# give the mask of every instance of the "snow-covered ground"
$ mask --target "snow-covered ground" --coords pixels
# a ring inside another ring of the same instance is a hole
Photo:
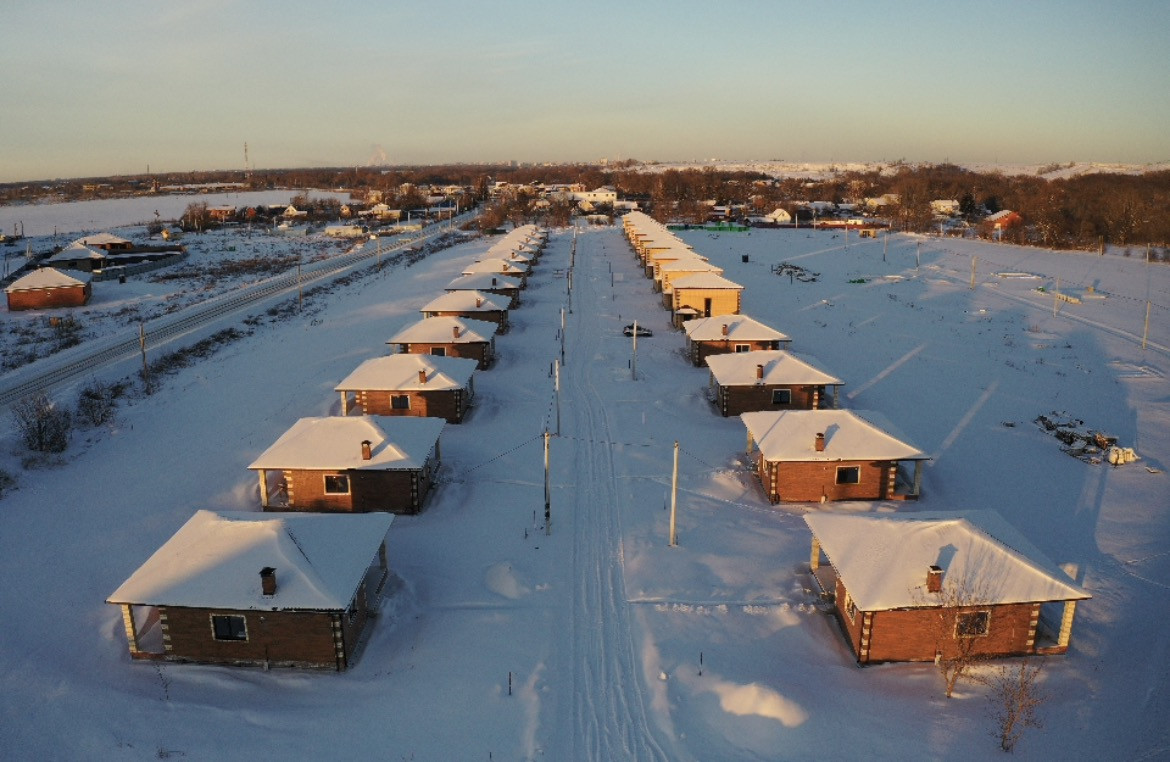
[[[257,510],[259,489],[246,465],[300,417],[339,412],[333,386],[363,360],[386,352],[385,342],[491,243],[477,240],[357,281],[295,321],[270,323],[121,408],[114,426],[78,432],[62,466],[18,472],[19,487],[0,500],[0,607],[9,614],[0,647],[0,746],[17,759],[365,757],[400,760],[529,759],[567,760],[964,759],[997,756],[985,688],[966,682],[949,701],[934,666],[895,664],[858,669],[836,625],[808,588],[809,536],[800,515],[821,505],[769,506],[741,458],[746,436],[739,420],[719,418],[704,397],[708,374],[683,359],[683,344],[617,228],[580,229],[559,406],[560,434],[551,440],[551,537],[543,532],[543,431],[558,424],[552,377],[573,234],[554,230],[490,370],[477,374],[477,405],[465,423],[444,429],[442,483],[423,514],[394,520],[388,554],[397,578],[359,663],[342,674],[130,663],[118,610],[102,601],[198,508]],[[793,337],[793,346],[845,380],[845,406],[880,411],[931,456],[920,502],[834,505],[859,512],[995,508],[1094,595],[1078,609],[1071,651],[1044,662],[1044,728],[1026,734],[1016,750],[1025,759],[1153,759],[1170,754],[1170,637],[1156,618],[1170,607],[1170,396],[1170,269],[1130,259],[901,236],[862,243],[827,231],[771,230],[739,234],[680,234],[745,288],[744,311]],[[1143,461],[1116,469],[1071,458],[1032,419],[1064,411],[1136,448]],[[679,548],[667,547],[672,446],[680,441]],[[624,326],[635,318],[656,335],[639,340],[635,380]],[[771,273],[780,261],[820,274],[812,283]],[[1082,303],[1052,303],[1056,279]],[[1147,298],[1153,303],[1148,348],[1140,348]]]
[[[813,180],[824,180],[845,172],[880,172],[887,175],[895,174],[902,163],[884,162],[749,160],[730,160],[713,159],[705,161],[661,162],[639,166],[637,171],[660,172],[671,170],[697,169],[710,166],[722,171],[760,172],[775,177],[795,177]],[[982,162],[957,162],[961,166],[971,171],[983,173],[1000,173],[1008,176],[1023,175],[1035,175],[1050,179],[1066,179],[1080,175],[1105,173],[1120,174],[1142,174],[1170,169],[1170,161],[1151,164],[1133,164],[1071,161],[1063,164],[1017,164]]]

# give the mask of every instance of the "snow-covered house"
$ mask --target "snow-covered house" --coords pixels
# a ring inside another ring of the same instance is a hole
[[[77,239],[74,243],[91,248],[103,250],[109,252],[133,250],[135,247],[131,241],[112,234],[103,232],[87,236]]]
[[[743,286],[713,273],[700,273],[675,280],[672,284],[672,298],[671,309],[674,315],[674,324],[679,328],[687,320],[699,317],[712,317],[739,313],[741,308]]]
[[[75,272],[67,273],[52,267],[43,267],[17,279],[6,287],[7,306],[10,311],[84,306],[89,300],[92,294],[91,275],[86,272]]]
[[[1092,597],[995,511],[973,511],[896,514],[851,514],[812,512],[803,516],[813,535],[810,562],[813,577],[824,592],[834,599],[837,618],[859,664],[879,662],[1064,653],[1068,650],[1077,601]],[[822,553],[831,565],[821,565]]]
[[[385,539],[394,516],[383,514],[336,516],[306,513],[217,512],[200,509],[106,600],[121,608],[131,658],[251,666],[290,666],[344,670],[355,662],[388,575]]]
[[[441,457],[439,437],[446,421],[439,418],[363,416],[302,418],[247,467],[258,473],[261,503],[264,510],[280,510],[356,513],[378,511],[413,514],[420,511],[433,484]],[[270,489],[268,474],[272,470],[280,473],[276,489]]]
[[[854,500],[893,500],[916,499],[920,492],[922,463],[930,458],[925,453],[888,432],[889,425],[878,426],[872,420],[879,420],[876,414],[836,409],[832,410],[799,410],[747,412],[740,415],[748,434],[748,455],[754,457],[755,468],[766,496],[773,503]],[[914,475],[908,478],[899,467],[903,464],[914,463]]]
[[[353,404],[360,405],[363,414],[383,416],[409,416],[443,418],[449,423],[459,423],[467,412],[474,395],[474,374],[478,364],[476,360],[456,357],[443,357],[426,354],[397,354],[367,359],[334,388],[341,396],[342,414],[347,416]]]
[[[686,334],[687,355],[696,366],[704,365],[706,358],[717,354],[763,350],[777,350],[786,348],[791,342],[788,336],[746,315],[740,314],[688,320],[681,325]]]
[[[487,321],[496,324],[497,333],[505,333],[509,326],[507,300],[499,295],[473,290],[458,290],[446,292],[427,303],[420,310],[425,318],[441,317],[445,316]]]
[[[47,266],[62,269],[90,273],[104,268],[111,255],[108,251],[88,246],[78,241],[74,241],[49,257],[45,262]]]
[[[467,320],[457,317],[433,317],[420,320],[404,328],[389,339],[387,343],[396,347],[399,353],[422,354],[476,359],[480,369],[487,369],[494,361],[496,325],[490,322],[478,320]]]
[[[468,291],[481,291],[504,297],[508,300],[508,310],[518,307],[520,303],[521,282],[517,279],[497,274],[480,273],[478,274],[462,275],[448,283],[444,288],[445,292]]]
[[[466,266],[462,271],[461,275],[477,275],[484,274],[505,276],[518,280],[521,288],[525,287],[529,269],[527,264],[502,258],[493,258],[489,257],[478,260]]]
[[[670,309],[672,298],[672,283],[677,280],[701,273],[711,273],[717,275],[723,275],[724,269],[712,264],[703,257],[696,255],[667,261],[656,261],[654,268],[655,289],[662,292],[663,305],[665,309]]]
[[[813,360],[780,350],[763,350],[713,355],[705,360],[710,369],[713,402],[724,417],[753,411],[836,408],[838,389],[845,382],[820,368]]]
[[[1008,229],[1021,225],[1023,221],[1022,217],[1016,212],[1009,210],[1002,210],[984,218],[979,225],[980,233],[985,236],[998,238]]]

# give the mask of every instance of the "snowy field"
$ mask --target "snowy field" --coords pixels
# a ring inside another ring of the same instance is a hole
[[[336,291],[297,320],[265,325],[208,360],[168,378],[159,392],[125,403],[110,427],[79,432],[60,466],[17,473],[20,487],[0,500],[0,602],[9,617],[0,646],[0,746],[11,759],[226,759],[555,760],[979,759],[999,756],[985,687],[964,682],[950,700],[933,665],[856,666],[838,627],[809,589],[809,535],[800,515],[821,505],[769,506],[743,460],[744,426],[716,414],[704,397],[708,374],[683,359],[683,343],[617,228],[580,229],[559,399],[560,435],[551,439],[551,537],[544,534],[542,432],[558,421],[552,378],[573,234],[554,230],[490,370],[476,374],[477,403],[467,421],[444,429],[442,483],[421,516],[395,518],[388,557],[397,577],[357,666],[342,674],[131,663],[118,610],[102,601],[198,508],[258,510],[257,480],[245,467],[300,417],[339,412],[333,386],[363,360],[386,352],[385,342],[491,243],[485,239],[444,250],[409,268],[390,268]],[[1044,729],[1028,731],[1015,750],[1022,759],[1157,759],[1170,754],[1170,637],[1155,617],[1170,608],[1170,311],[1170,269],[1139,260],[900,236],[861,243],[829,232],[771,230],[740,234],[680,234],[745,288],[743,311],[793,337],[793,346],[845,380],[844,406],[881,412],[931,457],[919,503],[852,503],[833,506],[862,512],[994,508],[1058,563],[1069,565],[1094,598],[1080,605],[1069,654],[1044,660]],[[1071,458],[1033,419],[1062,411],[1136,449],[1143,461],[1116,469]],[[679,548],[666,546],[673,441],[680,441]],[[621,327],[635,318],[655,335],[638,341],[637,379]],[[781,261],[818,275],[812,282],[772,274]],[[1153,303],[1148,348],[1140,348],[1147,298]],[[1056,279],[1081,304],[1053,303]]]

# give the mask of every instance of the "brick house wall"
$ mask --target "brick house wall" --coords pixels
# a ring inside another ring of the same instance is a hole
[[[407,390],[398,391],[364,390],[356,392],[356,402],[361,405],[364,414],[382,416],[406,416],[443,418],[450,423],[459,423],[463,418],[469,406],[471,395],[467,388],[437,391]],[[409,397],[409,409],[393,408],[391,397],[405,395]]]
[[[400,350],[405,353],[422,354],[435,354],[434,349],[439,348],[444,356],[473,359],[478,362],[478,369],[487,369],[491,364],[494,355],[492,342],[464,342],[462,343],[421,343],[399,344]]]
[[[886,499],[892,494],[893,474],[896,469],[896,463],[888,461],[869,462],[865,461],[803,462],[768,462],[757,450],[756,457],[757,471],[766,496],[772,503],[785,502],[819,502],[824,497],[826,501],[853,500],[877,500]],[[837,468],[855,466],[859,468],[859,484],[836,484]]]
[[[497,326],[497,333],[505,333],[509,327],[507,310],[477,310],[475,311],[428,311],[424,313],[424,317],[455,317],[492,323]]]
[[[705,365],[705,360],[708,356],[722,354],[733,353],[737,345],[748,345],[748,351],[773,350],[781,349],[780,341],[756,341],[726,340],[721,339],[706,341],[688,341],[688,353],[694,365],[701,367]]]
[[[386,511],[398,514],[417,514],[433,484],[435,467],[429,463],[422,471],[411,470],[376,471],[372,470],[334,471],[317,470],[284,471],[284,479],[287,486],[288,506],[265,506],[266,510],[334,512],[363,512]],[[345,474],[349,477],[349,494],[325,494],[325,476]]]
[[[338,660],[334,632],[334,619],[347,620],[347,616],[321,612],[241,611],[195,608],[160,607],[160,623],[163,627],[166,658],[170,660],[247,665],[262,665],[267,662],[275,665],[326,668],[338,668]],[[214,639],[211,620],[212,615],[244,616],[248,639],[241,641],[222,641]],[[346,662],[361,630],[355,627],[352,639],[346,639]]]
[[[728,314],[739,314],[741,309],[741,289],[720,289],[680,288],[676,287],[673,291],[673,309],[676,313],[680,308],[689,307],[697,311],[700,316],[711,317]],[[711,308],[709,314],[706,310],[706,299],[711,299]]]
[[[7,292],[7,304],[10,311],[84,306],[90,299],[92,292],[92,285],[87,283],[74,286],[54,288],[19,290]]]
[[[750,386],[717,386],[716,403],[724,417],[735,416],[745,412],[776,410],[809,410],[824,407],[824,387],[814,386],[771,385],[754,385]],[[778,404],[773,402],[773,390],[785,390],[791,391],[791,402],[787,404]]]

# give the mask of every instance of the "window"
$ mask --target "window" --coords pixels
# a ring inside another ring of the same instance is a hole
[[[772,393],[772,404],[777,405],[790,405],[792,402],[792,393],[790,389],[774,389]]]
[[[431,347],[430,354],[434,356],[446,356],[446,347]]]
[[[854,602],[850,595],[847,591],[845,595],[844,609],[851,623],[855,623],[857,610]]]
[[[856,466],[849,467],[838,467],[836,471],[836,483],[841,485],[860,484],[860,467]]]
[[[391,403],[391,409],[396,410],[406,410],[410,409],[410,399],[409,395],[391,395],[390,401]]]
[[[968,613],[959,613],[956,618],[956,637],[973,637],[986,636],[989,630],[990,616],[990,611],[979,611]]]
[[[324,490],[325,494],[349,494],[349,485],[348,476],[344,474],[326,474],[324,477]]]
[[[211,615],[211,621],[214,639],[221,641],[247,641],[247,636],[246,620],[244,616],[234,615]]]
[[[734,353],[742,353],[746,352],[751,351],[751,346],[748,344],[734,344]]]

